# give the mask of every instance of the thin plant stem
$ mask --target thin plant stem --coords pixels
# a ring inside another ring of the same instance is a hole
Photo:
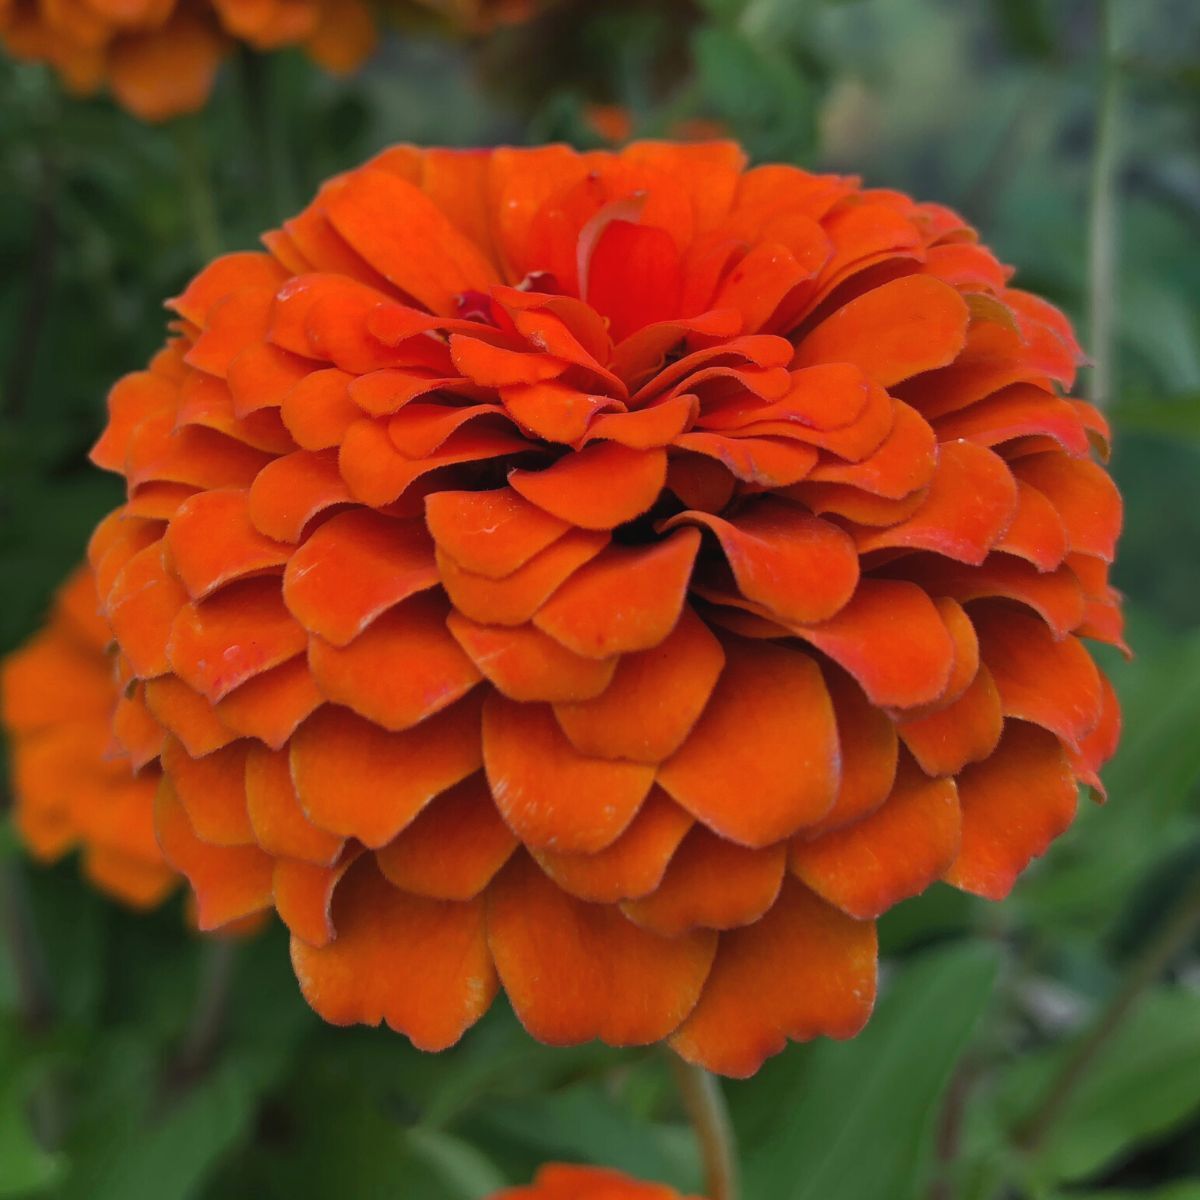
[[[263,177],[264,190],[271,206],[270,221],[277,221],[296,210],[296,189],[288,142],[282,119],[283,114],[274,92],[274,82],[267,57],[244,46],[239,52],[239,65],[248,126],[254,141],[254,155]]]
[[[735,1137],[720,1084],[707,1072],[671,1054],[670,1061],[680,1097],[694,1129],[701,1150],[708,1200],[740,1200],[740,1188]]]
[[[38,1032],[48,1027],[53,1021],[55,1010],[48,970],[37,934],[21,864],[4,851],[0,851],[0,930],[11,965],[17,992],[16,998],[21,1019],[27,1031]]]
[[[195,118],[186,117],[175,120],[173,129],[180,166],[180,178],[197,253],[202,263],[211,261],[222,253],[224,245],[216,205],[208,155],[200,126]]]
[[[200,976],[193,1010],[171,1073],[176,1081],[187,1081],[205,1072],[218,1049],[228,1006],[229,994],[235,971],[239,941],[226,937],[214,937],[205,940],[201,947]]]
[[[1021,1148],[1031,1152],[1042,1144],[1100,1054],[1134,1009],[1144,994],[1173,960],[1200,932],[1200,879],[1196,879],[1185,892],[1169,918],[1131,966],[1122,983],[1105,1006],[1088,1032],[1066,1059],[1030,1117],[1017,1128],[1015,1140]]]
[[[1116,352],[1114,331],[1119,253],[1118,220],[1118,181],[1120,165],[1120,108],[1123,72],[1116,50],[1112,0],[1097,0],[1100,44],[1100,79],[1090,191],[1088,242],[1088,327],[1092,364],[1088,384],[1089,399],[1100,408],[1112,403]]]

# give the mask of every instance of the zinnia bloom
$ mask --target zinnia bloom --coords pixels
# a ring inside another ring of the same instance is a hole
[[[98,611],[96,586],[90,571],[81,567],[62,585],[48,624],[0,666],[0,715],[9,737],[14,800],[14,824],[20,838],[34,858],[51,862],[80,847],[85,875],[101,890],[134,907],[149,908],[163,900],[179,877],[163,860],[153,829],[153,808],[159,773],[156,760],[163,733],[153,720],[122,699],[107,646],[112,638]],[[146,769],[135,775],[134,761]]]
[[[208,98],[219,64],[235,39],[261,52],[299,44],[328,71],[347,72],[355,68],[374,46],[375,28],[364,0],[99,0],[0,0],[0,41],[14,57],[52,64],[69,90],[88,95],[107,85],[122,106],[142,120],[159,121],[200,109]]]
[[[556,1164],[552,1164],[542,1168],[533,1184],[505,1190],[495,1195],[492,1200],[687,1200],[674,1190],[663,1185],[640,1182],[619,1172],[602,1168]]]
[[[1061,313],[1022,290],[955,213],[850,180],[777,165],[746,170],[737,146],[642,143],[617,154],[545,149],[463,152],[397,147],[325,185],[309,208],[264,239],[268,252],[227,255],[203,271],[174,302],[174,336],[146,370],[118,382],[93,460],[126,476],[129,500],[96,531],[90,554],[125,669],[167,736],[156,822],[165,854],[191,881],[208,928],[273,904],[292,932],[293,962],[307,1000],[332,1023],[386,1022],[425,1049],[451,1045],[504,988],[526,1029],[548,1044],[669,1042],[687,1060],[743,1076],[791,1039],[853,1036],[872,1010],[876,972],[875,916],[940,879],[997,899],[1073,818],[1078,779],[1092,786],[1117,737],[1117,708],[1082,639],[1120,643],[1120,606],[1106,579],[1120,520],[1119,495],[1091,452],[1107,444],[1104,420],[1066,395],[1081,354]]]

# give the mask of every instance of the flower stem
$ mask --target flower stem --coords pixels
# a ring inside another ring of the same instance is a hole
[[[239,942],[230,937],[211,937],[202,942],[198,985],[195,1005],[171,1073],[174,1080],[186,1082],[204,1073],[216,1052],[220,1040],[233,979]]]
[[[1027,1151],[1036,1150],[1043,1142],[1101,1052],[1135,1007],[1137,1002],[1177,955],[1200,931],[1200,882],[1198,878],[1185,892],[1169,919],[1134,962],[1121,985],[1108,1002],[1089,1031],[1063,1063],[1041,1101],[1029,1118],[1016,1129],[1016,1144]]]
[[[1100,80],[1090,189],[1088,321],[1090,348],[1093,360],[1088,387],[1089,399],[1100,408],[1111,402],[1115,375],[1115,347],[1114,328],[1119,251],[1118,246],[1118,178],[1120,162],[1119,131],[1121,80],[1121,67],[1117,55],[1112,0],[1098,0],[1098,13],[1100,48]]]
[[[52,1022],[55,1008],[50,987],[48,971],[37,936],[21,864],[0,847],[0,932],[9,957],[16,987],[18,1010],[27,1031],[32,1032],[43,1030]]]
[[[739,1200],[740,1194],[735,1136],[720,1085],[709,1073],[671,1054],[670,1061],[682,1102],[694,1128],[702,1155],[708,1200]]]
[[[223,241],[216,206],[207,151],[202,138],[202,131],[195,118],[187,117],[175,120],[173,128],[180,165],[180,175],[197,254],[203,263],[210,262],[223,252]]]
[[[264,192],[271,207],[267,223],[275,223],[296,210],[296,189],[281,106],[277,102],[272,75],[267,57],[246,47],[239,49],[239,62],[243,95],[247,113],[247,124],[254,142],[253,151],[263,179]]]

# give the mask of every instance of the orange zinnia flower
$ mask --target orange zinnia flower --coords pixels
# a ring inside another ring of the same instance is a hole
[[[52,64],[71,91],[89,94],[107,84],[120,104],[142,120],[159,121],[200,109],[208,98],[218,66],[234,38],[261,52],[299,44],[324,68],[338,73],[353,70],[372,49],[375,38],[374,23],[364,0],[147,0],[0,0],[0,41],[15,57]]]
[[[546,149],[463,152],[398,147],[324,186],[310,208],[264,239],[268,250],[218,259],[174,301],[174,337],[146,371],[118,383],[94,461],[127,477],[129,502],[100,525],[90,548],[106,612],[137,695],[168,731],[156,821],[166,855],[192,882],[206,927],[273,904],[293,933],[293,962],[307,1000],[332,1023],[386,1021],[425,1049],[451,1045],[504,988],[526,1029],[546,1043],[669,1041],[684,1058],[743,1076],[792,1038],[854,1035],[873,1007],[877,914],[939,879],[996,898],[1073,818],[1077,779],[1092,785],[1118,734],[1116,702],[1081,639],[1120,643],[1120,606],[1106,579],[1120,520],[1119,495],[1089,453],[1108,433],[1094,409],[1066,397],[1080,354],[1062,314],[1022,290],[955,213],[844,179],[776,165],[746,171],[737,146],[642,143],[617,154]]]
[[[635,1180],[619,1172],[602,1168],[556,1164],[552,1164],[542,1168],[533,1184],[505,1190],[494,1195],[493,1200],[686,1200],[676,1191],[664,1185],[647,1183]]]
[[[118,698],[118,684],[107,648],[111,635],[97,612],[97,590],[90,570],[80,568],[62,585],[48,625],[0,666],[0,715],[9,735],[16,830],[33,857],[50,862],[81,846],[84,871],[98,888],[135,907],[151,907],[167,896],[178,876],[164,862],[153,830],[153,804],[159,773],[156,761],[162,730],[147,716]],[[135,775],[133,762],[146,769]]]

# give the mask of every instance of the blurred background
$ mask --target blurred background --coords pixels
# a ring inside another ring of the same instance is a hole
[[[1128,506],[1115,582],[1128,594],[1132,663],[1104,655],[1125,709],[1125,742],[1107,773],[1108,806],[1085,805],[1077,824],[998,907],[939,886],[883,918],[884,989],[876,1018],[856,1042],[792,1047],[750,1081],[725,1085],[744,1155],[748,1200],[1198,1200],[1200,1196],[1200,296],[1200,5],[1179,0],[562,0],[523,23],[468,37],[413,11],[398,18],[363,71],[334,80],[295,51],[227,63],[203,114],[147,127],[103,100],[69,100],[46,69],[0,61],[0,651],[8,651],[34,630],[98,516],[118,501],[117,484],[85,464],[111,381],[142,364],[164,336],[162,303],[217,249],[242,248],[303,203],[320,180],[398,140],[457,145],[553,141],[593,147],[635,136],[736,136],[754,157],[849,173],[960,209],[1027,288],[1052,298],[1079,322],[1086,346],[1095,291],[1115,299],[1111,381],[1101,397],[1116,428],[1114,469]],[[227,1006],[205,1009],[212,949],[183,930],[182,901],[146,918],[128,915],[84,886],[72,861],[47,869],[22,862],[10,827],[0,823],[0,852],[16,890],[3,898],[8,919],[24,904],[43,986],[32,1000],[0,951],[0,1197],[174,1200],[207,1197],[475,1200],[552,1158],[599,1162],[698,1190],[696,1151],[659,1051],[547,1050],[529,1041],[501,1001],[456,1050],[432,1060],[388,1032],[323,1028],[299,999],[278,930],[234,953]],[[216,1017],[222,1034],[201,1062],[188,1053]],[[1103,268],[1117,251],[1115,288]]]

